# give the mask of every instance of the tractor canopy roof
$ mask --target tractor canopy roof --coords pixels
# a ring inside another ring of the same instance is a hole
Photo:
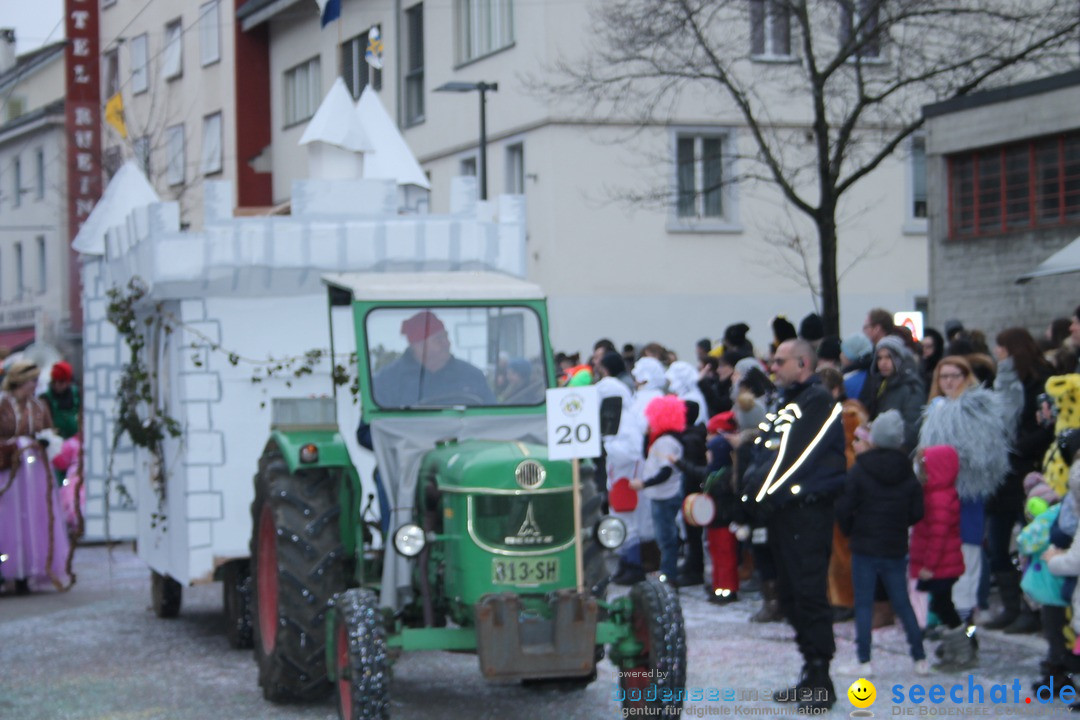
[[[512,301],[544,299],[544,293],[539,286],[509,275],[488,271],[448,271],[439,272],[334,273],[322,275],[322,281],[329,286],[350,292],[355,301],[380,302],[413,302],[494,301],[505,300]]]

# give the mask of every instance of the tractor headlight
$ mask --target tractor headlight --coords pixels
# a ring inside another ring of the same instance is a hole
[[[302,446],[299,451],[299,462],[305,464],[317,463],[319,458],[319,453],[317,445],[310,443]]]
[[[418,526],[414,524],[407,524],[398,528],[394,535],[394,545],[398,553],[406,557],[415,557],[422,551],[426,544],[426,539],[424,531]]]
[[[602,546],[608,549],[615,549],[622,545],[626,538],[627,534],[626,526],[622,520],[611,516],[608,516],[601,519],[597,524],[595,532],[595,538]]]

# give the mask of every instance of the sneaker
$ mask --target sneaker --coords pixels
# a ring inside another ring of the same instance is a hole
[[[925,659],[915,660],[914,667],[914,671],[917,676],[925,676],[930,674],[930,669],[928,661]]]
[[[868,661],[864,663],[857,663],[837,668],[840,674],[853,676],[866,679],[873,677],[873,672],[872,663]]]

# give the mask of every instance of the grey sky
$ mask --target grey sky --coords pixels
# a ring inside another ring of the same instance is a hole
[[[0,27],[14,27],[16,31],[17,54],[22,54],[48,43],[60,40],[64,37],[64,28],[60,25],[63,15],[64,0],[0,0]]]

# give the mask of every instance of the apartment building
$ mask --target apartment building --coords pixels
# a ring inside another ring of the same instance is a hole
[[[182,226],[202,227],[204,180],[227,179],[234,182],[236,207],[257,207],[270,205],[268,49],[264,32],[238,33],[232,0],[182,0],[150,4],[137,0],[102,0],[99,11],[103,107],[118,95],[122,104],[123,132],[113,123],[105,123],[102,143],[103,165],[107,178],[129,157],[137,160],[163,200],[179,201]]]
[[[15,35],[12,29],[0,29],[0,348],[19,349],[36,340],[52,344],[71,358],[74,353],[69,296],[69,259],[66,214],[67,142],[65,132],[64,42],[53,43],[16,57]]]
[[[739,173],[739,157],[754,154],[753,140],[736,109],[716,97],[684,97],[666,124],[638,128],[627,120],[599,120],[571,98],[553,101],[529,87],[552,77],[555,64],[579,53],[589,29],[588,3],[524,2],[517,0],[452,0],[440,2],[342,0],[340,19],[322,28],[315,0],[247,0],[236,9],[239,33],[266,33],[269,49],[273,199],[286,200],[292,178],[306,176],[306,157],[297,144],[306,124],[335,77],[341,75],[357,97],[365,84],[374,84],[431,179],[431,212],[448,211],[451,177],[479,174],[479,93],[439,92],[447,83],[498,84],[497,90],[485,93],[488,195],[523,194],[527,205],[529,276],[551,295],[553,341],[560,350],[587,350],[600,335],[625,343],[658,340],[689,356],[696,338],[720,335],[725,325],[745,319],[759,345],[771,339],[769,320],[779,312],[797,320],[814,308],[802,268],[781,259],[777,247],[795,236],[812,240],[813,228],[788,208],[775,188],[738,183],[703,193],[705,184]],[[923,142],[918,138],[902,147],[851,191],[840,211],[839,267],[848,270],[841,282],[842,330],[858,332],[867,307],[882,306],[899,310],[925,307],[927,288],[926,213]],[[795,61],[793,43],[771,28],[751,59],[764,75]],[[371,27],[378,27],[385,47],[381,72],[368,67],[363,58]],[[627,203],[626,194],[665,186],[683,202]],[[808,119],[786,113],[783,93],[776,89],[775,122],[790,124],[795,138]]]
[[[959,317],[970,326],[996,331],[1015,324],[1029,328],[1039,337],[1053,318],[1070,316],[1079,300],[1075,275],[1039,278],[1022,285],[1015,281],[1080,236],[1080,123],[1074,110],[1080,106],[1080,70],[1005,87],[926,107],[928,188],[930,213],[931,319],[939,324],[949,317]]]

